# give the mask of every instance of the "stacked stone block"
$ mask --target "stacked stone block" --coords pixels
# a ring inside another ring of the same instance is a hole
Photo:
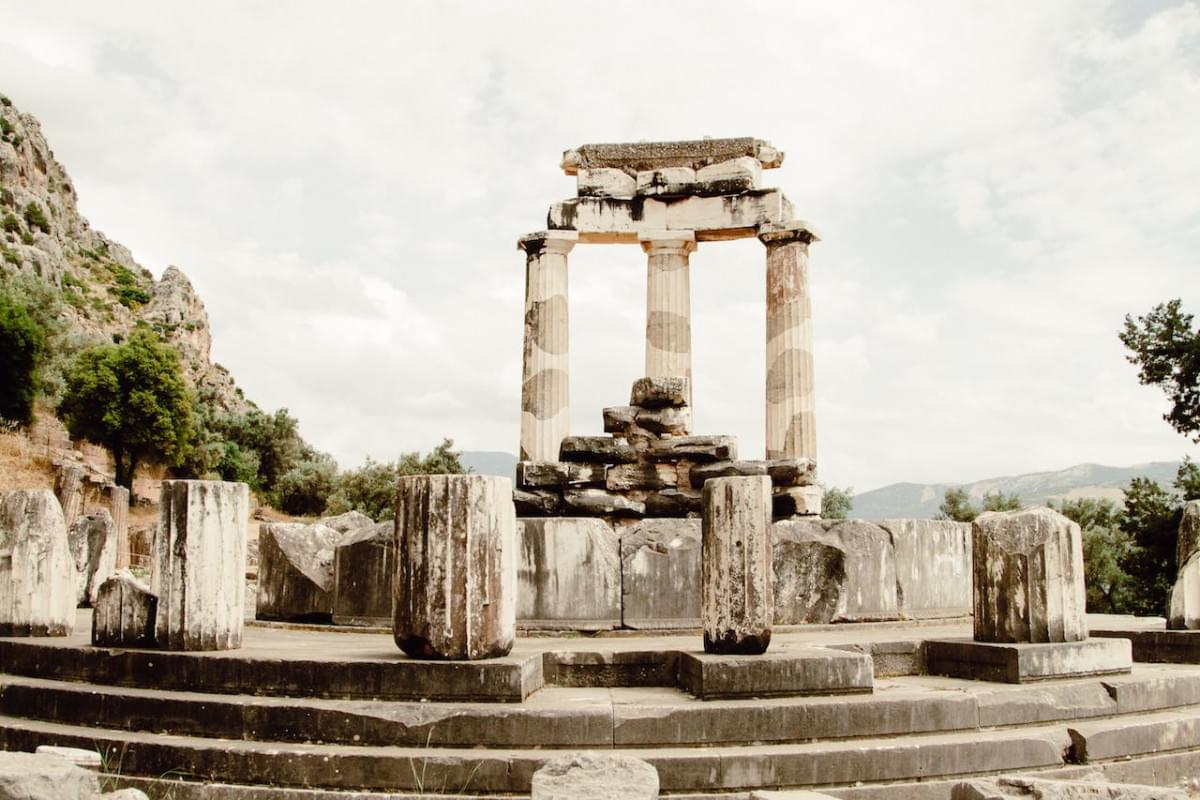
[[[710,477],[769,476],[773,489],[773,505],[776,518],[818,514],[820,494],[816,484],[815,464],[809,459],[777,459],[769,461],[737,461],[737,442],[732,436],[691,436],[690,382],[683,377],[650,377],[634,382],[629,405],[604,409],[604,436],[570,436],[563,439],[557,461],[522,461],[517,468],[517,488],[514,494],[518,516],[527,517],[582,516],[601,517],[625,526],[643,518],[699,518],[702,508],[701,488]]]

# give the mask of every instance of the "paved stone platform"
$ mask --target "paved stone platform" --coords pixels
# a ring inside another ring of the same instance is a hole
[[[978,642],[970,639],[930,640],[925,642],[926,665],[929,673],[951,677],[1011,683],[1021,683],[1075,677],[1128,673],[1132,666],[1131,647],[1128,638],[1104,638],[1073,642],[1039,643],[1006,643]]]

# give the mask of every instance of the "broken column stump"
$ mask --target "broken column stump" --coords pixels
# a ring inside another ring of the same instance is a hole
[[[111,515],[107,509],[99,509],[91,513],[77,517],[69,529],[68,538],[77,574],[77,604],[82,607],[93,605],[100,585],[117,567],[118,553],[117,529]]]
[[[5,493],[0,500],[0,636],[64,636],[72,633],[77,598],[76,573],[61,505],[51,490],[16,490]]]
[[[704,484],[702,528],[702,616],[705,653],[718,654],[762,654],[770,644],[773,612],[773,576],[771,526],[772,480],[766,476],[713,478]]]
[[[241,646],[245,599],[244,586],[246,563],[246,529],[249,512],[249,493],[246,484],[214,481],[169,480],[162,482],[160,522],[155,538],[155,560],[158,601],[155,637],[159,647],[171,650],[216,650],[235,649]]]
[[[1177,545],[1177,576],[1170,596],[1168,628],[1175,630],[1200,630],[1200,500],[1192,500],[1185,505],[1178,532]]]
[[[293,621],[330,622],[333,614],[334,550],[343,535],[336,530],[320,522],[314,524],[292,523],[273,523],[260,525],[256,614],[257,619]]]
[[[346,534],[334,550],[334,593],[333,622],[339,625],[366,626],[390,626],[392,619],[393,585],[395,570],[395,526],[393,522],[383,522],[356,529]]]
[[[396,522],[397,539],[393,631],[396,643],[409,657],[456,660],[501,657],[509,653],[515,638],[516,570],[515,512],[512,500],[512,485],[509,479],[477,475],[428,475],[402,477],[399,482]]]
[[[105,647],[153,647],[155,643],[155,631],[157,599],[148,586],[127,570],[121,570],[111,575],[99,586],[94,605],[92,632],[91,640],[93,645]]]

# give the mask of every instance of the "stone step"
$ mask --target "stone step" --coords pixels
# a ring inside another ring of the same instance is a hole
[[[1200,705],[1169,711],[1075,723],[1070,726],[1073,758],[1080,763],[1090,763],[1181,750],[1200,749]]]
[[[445,793],[469,791],[481,795],[528,793],[532,773],[555,755],[554,751],[301,744],[214,739],[80,727],[0,716],[0,748],[30,751],[40,744],[86,747],[120,758],[121,774],[151,776],[183,772],[193,780],[306,788],[410,791],[434,787]],[[613,752],[646,760],[657,769],[664,794],[695,792],[743,792],[759,788],[796,788],[864,784],[1061,767],[1072,743],[1065,728],[1052,726],[993,732],[970,732],[809,744],[622,749]]]

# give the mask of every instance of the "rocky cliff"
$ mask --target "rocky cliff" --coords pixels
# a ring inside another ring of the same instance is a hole
[[[210,359],[211,336],[206,309],[185,274],[176,267],[168,267],[159,280],[136,262],[127,248],[93,229],[79,212],[75,188],[65,169],[55,158],[35,117],[21,112],[0,94],[0,271],[32,277],[61,292],[63,317],[73,332],[95,341],[114,341],[125,337],[140,322],[152,327],[180,352],[186,378],[202,397],[219,409],[241,412],[249,407],[228,372]]]

